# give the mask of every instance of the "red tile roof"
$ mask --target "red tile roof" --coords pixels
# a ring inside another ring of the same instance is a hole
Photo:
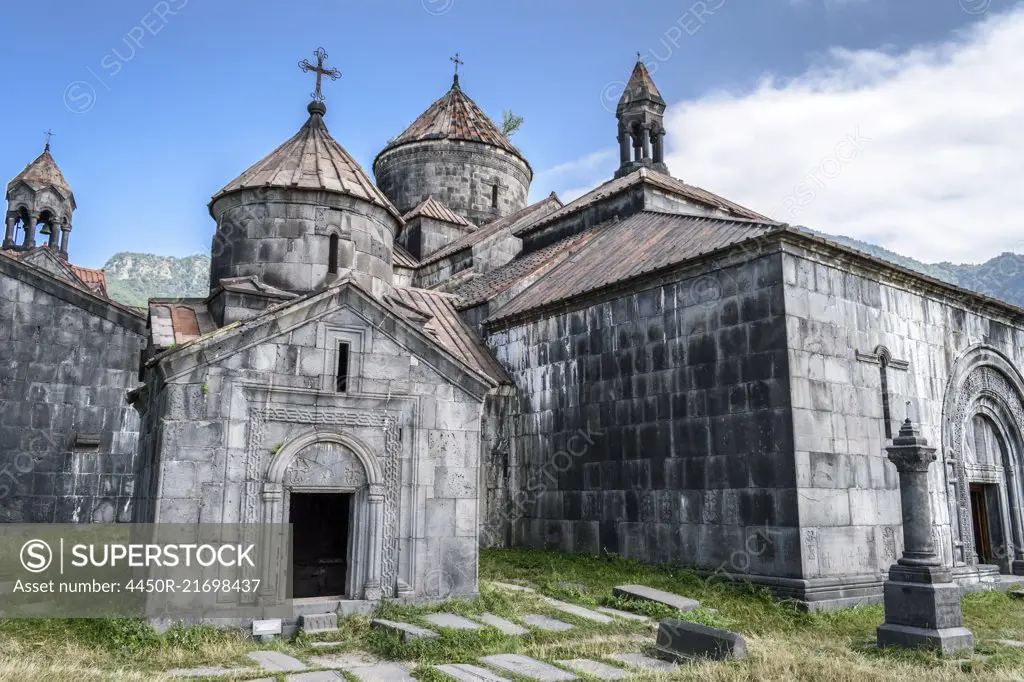
[[[507,137],[487,116],[472,99],[467,96],[456,81],[446,94],[435,102],[400,135],[389,142],[381,154],[393,148],[409,143],[427,140],[460,140],[488,144],[505,150],[525,160],[523,156]]]
[[[69,265],[76,276],[84,282],[93,292],[106,298],[109,297],[106,278],[104,270],[100,269],[92,269],[74,265]]]
[[[160,350],[190,342],[216,329],[216,324],[209,312],[205,299],[151,299],[149,303],[149,312],[151,336],[154,346]]]

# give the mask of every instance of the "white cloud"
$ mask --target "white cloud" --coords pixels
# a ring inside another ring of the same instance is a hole
[[[925,261],[981,262],[1006,250],[1024,252],[1024,231],[1017,200],[1024,187],[1024,61],[1019,57],[1024,38],[1024,10],[993,16],[944,43],[918,47],[904,52],[832,50],[821,64],[788,81],[767,74],[751,92],[718,92],[670,106],[666,117],[667,162],[674,175],[783,221],[863,239]],[[617,150],[607,149],[539,173],[533,184],[542,197],[554,186],[565,201],[610,178]],[[859,150],[843,141],[858,138]]]
[[[674,175],[783,221],[864,239],[923,260],[983,261],[1005,250],[1024,251],[1024,237],[1017,200],[1024,182],[1024,62],[1019,56],[1024,40],[1024,10],[992,17],[947,42],[893,54],[877,50],[832,50],[826,62],[793,79],[783,81],[767,75],[751,93],[718,93],[670,107],[667,117],[668,164]],[[864,137],[859,150],[844,140],[858,136]]]

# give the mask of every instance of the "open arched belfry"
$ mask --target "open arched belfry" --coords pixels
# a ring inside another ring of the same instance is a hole
[[[785,224],[670,175],[666,102],[643,63],[636,63],[607,133],[617,133],[621,156],[601,185],[566,204],[545,189],[531,202],[532,170],[521,151],[457,82],[376,156],[373,179],[340,143],[357,132],[330,132],[320,79],[338,77],[318,51],[313,101],[295,112],[297,132],[268,154],[237,160],[242,173],[213,194],[210,290],[200,298],[152,299],[143,316],[90,290],[65,257],[74,199],[47,150],[9,185],[7,232],[0,255],[0,330],[13,329],[0,343],[0,366],[13,368],[0,384],[0,447],[12,466],[29,467],[0,501],[3,520],[293,524],[293,546],[274,561],[307,612],[365,610],[382,598],[422,599],[475,593],[479,545],[533,546],[688,566],[768,587],[815,610],[880,600],[886,572],[903,548],[899,477],[886,452],[908,412],[939,458],[927,475],[935,549],[955,581],[968,590],[1024,571],[1024,309],[949,285]]]

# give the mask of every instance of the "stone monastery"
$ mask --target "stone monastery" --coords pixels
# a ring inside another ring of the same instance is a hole
[[[781,223],[672,176],[665,164],[665,102],[643,64],[637,63],[616,111],[620,163],[605,183],[566,205],[554,195],[528,204],[533,171],[527,159],[456,82],[378,154],[369,176],[328,131],[320,87],[298,132],[214,194],[208,206],[214,228],[209,295],[198,299],[154,299],[141,311],[109,299],[103,272],[71,265],[70,239],[76,199],[48,148],[9,183],[0,273],[0,521],[9,522],[293,523],[293,596],[334,600],[339,611],[388,597],[425,598],[476,593],[478,546],[531,546],[673,563],[758,583],[817,610],[880,599],[885,572],[902,549],[900,489],[886,451],[908,409],[939,453],[929,481],[936,547],[957,581],[968,586],[1024,572],[1024,310],[932,279]]]

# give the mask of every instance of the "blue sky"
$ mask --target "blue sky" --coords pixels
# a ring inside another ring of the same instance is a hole
[[[918,156],[905,130],[888,130],[875,118],[887,111],[878,98],[896,99],[923,70],[937,83],[948,82],[952,69],[981,49],[993,61],[1022,13],[1012,0],[709,0],[702,2],[580,0],[495,2],[476,0],[386,0],[381,2],[230,0],[107,1],[95,3],[40,0],[8,4],[2,12],[8,35],[26,36],[7,44],[3,69],[8,103],[0,114],[0,175],[10,178],[42,150],[44,128],[54,129],[53,153],[77,196],[71,258],[82,265],[101,266],[113,252],[128,250],[180,256],[207,251],[214,226],[205,208],[211,194],[295,132],[303,122],[312,82],[295,64],[323,45],[344,78],[325,86],[330,131],[369,173],[375,154],[450,86],[452,53],[465,59],[463,86],[495,120],[508,108],[526,118],[515,140],[537,172],[532,194],[538,198],[553,190],[570,198],[614,173],[614,92],[641,51],[673,113],[668,142],[673,174],[788,221],[873,239],[922,258],[981,259],[1015,247],[1011,230],[994,229],[992,238],[971,247],[926,245],[910,227],[925,204],[958,200],[956,190],[901,206],[888,205],[874,163],[890,167]],[[848,173],[821,183],[812,206],[797,189],[807,169],[859,126],[868,142]],[[945,126],[934,105],[900,127],[943,138]],[[958,162],[942,149],[917,174],[941,166],[955,185]],[[1016,102],[1007,111],[994,107],[1006,129],[1024,128]],[[821,109],[821,134],[800,115],[786,115],[783,100],[797,113]],[[996,97],[1003,93],[1003,83],[988,70],[976,79]],[[781,189],[766,189],[782,172],[780,158],[792,169]],[[998,138],[980,143],[1006,157],[1008,141]],[[978,131],[965,106],[958,129]],[[841,119],[846,107],[859,108],[857,116]],[[956,211],[972,215],[975,205],[957,205]],[[871,222],[857,206],[872,205]],[[776,123],[766,131],[762,111]],[[1002,225],[1002,214],[987,219]]]

